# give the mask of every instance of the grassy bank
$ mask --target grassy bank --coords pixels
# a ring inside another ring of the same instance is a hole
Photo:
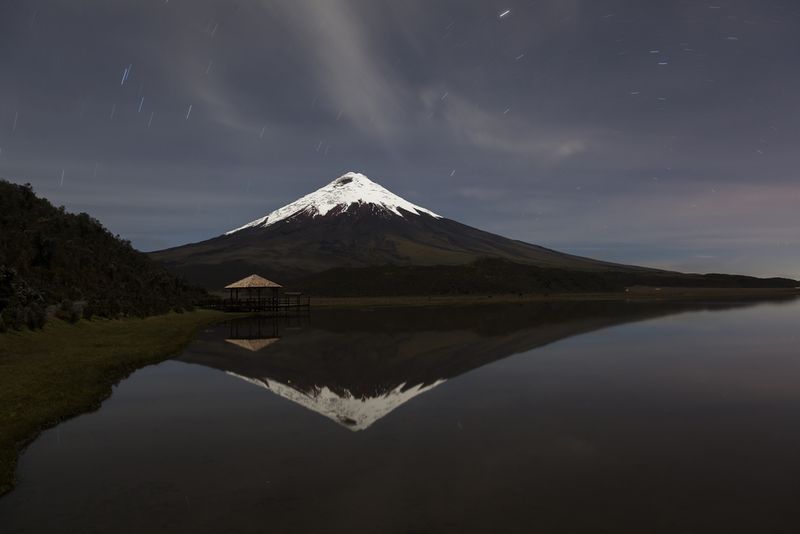
[[[458,306],[507,303],[516,303],[558,301],[610,301],[633,300],[671,300],[724,299],[753,299],[790,298],[800,295],[800,291],[796,289],[776,288],[737,289],[715,288],[661,288],[643,287],[624,292],[568,293],[536,294],[455,295],[372,297],[312,297],[312,308],[398,307]]]
[[[9,491],[13,486],[17,458],[22,449],[43,430],[67,418],[95,409],[110,395],[113,385],[139,367],[161,361],[180,350],[201,326],[228,318],[229,314],[204,310],[190,313],[161,315],[144,319],[82,321],[74,325],[55,320],[47,324],[43,331],[28,331],[0,334],[0,496]]]

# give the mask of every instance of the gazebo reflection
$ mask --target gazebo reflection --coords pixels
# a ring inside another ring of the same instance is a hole
[[[257,352],[277,342],[280,338],[278,321],[273,320],[265,317],[253,317],[246,320],[238,320],[229,322],[229,334],[225,341],[250,351]]]

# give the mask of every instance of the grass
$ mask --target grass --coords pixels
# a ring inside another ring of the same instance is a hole
[[[138,368],[161,361],[178,352],[189,342],[200,327],[231,316],[221,312],[202,310],[189,313],[164,315],[141,319],[82,321],[73,325],[56,320],[50,321],[42,331],[25,331],[0,334],[0,496],[14,487],[17,458],[22,450],[43,430],[73,416],[96,409],[112,393],[112,386]]]

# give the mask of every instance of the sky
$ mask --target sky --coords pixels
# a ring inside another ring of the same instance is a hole
[[[240,226],[320,187],[348,171],[358,171],[410,201],[454,220],[513,238],[600,259],[696,272],[719,272],[800,277],[800,184],[797,141],[800,130],[800,5],[796,1],[474,0],[0,0],[0,178],[33,185],[36,192],[71,211],[88,213],[145,252],[202,240]]]

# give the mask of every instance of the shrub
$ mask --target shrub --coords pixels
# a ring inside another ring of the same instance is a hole
[[[12,309],[13,313],[13,326],[15,330],[21,330],[25,325],[26,316],[25,309],[21,307],[17,307]]]
[[[16,310],[9,306],[3,309],[2,313],[0,313],[0,318],[3,322],[5,326],[6,330],[16,328],[14,319],[16,315]]]
[[[67,322],[73,322],[72,317],[74,313],[74,304],[70,301],[64,298],[55,313],[55,316],[60,319]]]
[[[40,329],[44,326],[46,319],[46,315],[44,310],[42,307],[35,304],[31,304],[24,309],[25,325],[31,330]]]

